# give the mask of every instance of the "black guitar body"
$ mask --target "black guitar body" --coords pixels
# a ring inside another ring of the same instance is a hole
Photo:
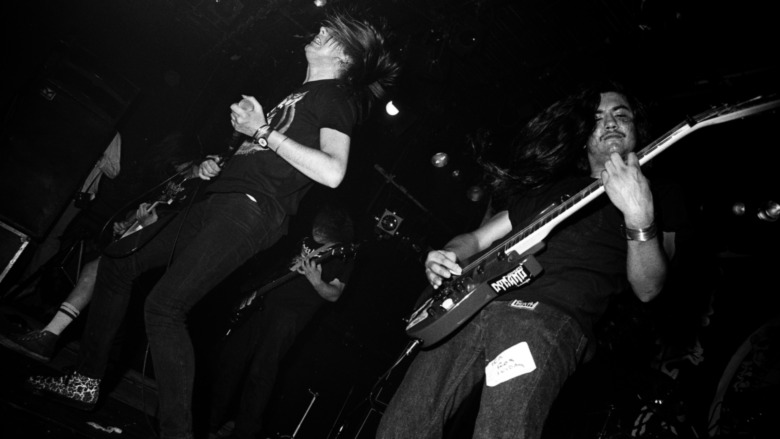
[[[112,258],[121,258],[131,255],[159,234],[176,216],[177,212],[172,211],[158,215],[158,220],[150,225],[112,243],[105,247],[103,251],[103,255]]]

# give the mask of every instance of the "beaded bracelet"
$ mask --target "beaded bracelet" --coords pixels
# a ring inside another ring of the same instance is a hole
[[[628,228],[623,225],[621,227],[625,236],[627,240],[632,240],[642,242],[649,241],[657,236],[657,227],[654,221],[650,226],[643,228],[638,229],[634,229]]]

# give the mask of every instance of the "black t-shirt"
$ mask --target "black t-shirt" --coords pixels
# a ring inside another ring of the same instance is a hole
[[[313,311],[328,302],[320,296],[304,275],[299,275],[290,281],[270,291],[267,296],[266,301],[272,301],[278,303],[282,303],[286,306],[292,307],[302,312],[306,310]],[[348,282],[354,265],[352,257],[344,258],[337,256],[322,260],[322,281],[329,283],[336,279],[345,284]],[[299,243],[298,252],[291,262],[291,267],[299,259],[303,258],[321,247],[310,238],[306,238]],[[338,244],[330,249],[339,248]]]
[[[356,109],[349,99],[345,85],[338,80],[322,80],[307,82],[285,98],[272,110],[268,113],[267,118],[273,129],[308,147],[320,149],[320,128],[330,128],[350,136],[357,119]],[[312,180],[296,169],[269,149],[250,142],[244,142],[226,164],[220,175],[208,188],[208,193],[246,193],[258,199],[270,197],[276,201],[287,214],[294,214],[297,210],[298,204],[312,184]]]
[[[607,307],[610,296],[630,288],[626,275],[627,253],[627,241],[621,230],[623,215],[610,201],[604,193],[555,227],[545,240],[546,248],[535,256],[545,271],[529,284],[501,296],[496,300],[520,300],[526,302],[540,302],[551,305],[572,316],[581,324],[586,334],[591,335],[593,327]],[[509,212],[510,221],[516,230],[566,194],[572,196],[594,181],[590,177],[568,179],[526,196],[510,203]],[[655,208],[655,220],[660,231],[676,231],[684,221],[684,207],[679,198],[670,196],[663,186],[652,185]]]

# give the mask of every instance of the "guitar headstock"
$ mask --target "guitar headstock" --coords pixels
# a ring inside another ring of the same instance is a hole
[[[765,96],[759,96],[734,104],[724,104],[719,106],[715,106],[697,115],[689,120],[689,125],[693,126],[699,123],[711,121],[714,123],[720,123],[741,118],[769,110],[780,106],[780,99],[777,94],[772,94]]]

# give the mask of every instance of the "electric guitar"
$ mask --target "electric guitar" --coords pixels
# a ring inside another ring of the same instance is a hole
[[[145,226],[137,219],[119,236],[112,240],[104,247],[103,254],[109,257],[118,258],[130,255],[142,247],[153,238],[172,220],[175,215],[170,214],[161,216],[153,223]],[[162,190],[156,199],[151,201],[149,210],[161,205],[169,205],[178,204],[196,193],[201,185],[202,180],[193,175],[189,167],[159,184],[147,193],[157,190],[162,186]],[[231,133],[226,154],[211,156],[219,166],[223,166],[233,157],[242,143],[248,137],[235,131]],[[115,214],[104,226],[101,236],[105,234],[106,230],[115,220]],[[100,241],[107,242],[106,238]],[[246,101],[242,100],[242,104]],[[133,203],[137,205],[141,203]]]
[[[407,318],[406,332],[410,337],[421,340],[426,347],[439,341],[456,330],[491,301],[506,291],[525,285],[543,271],[533,255],[544,247],[543,239],[559,224],[603,193],[604,188],[599,178],[576,194],[546,209],[520,230],[512,233],[500,242],[464,261],[461,275],[445,280],[437,291],[430,286],[423,292],[423,297],[431,296]],[[641,166],[685,136],[701,128],[734,120],[777,108],[780,104],[776,96],[758,97],[736,105],[726,105],[709,110],[683,122],[637,153]]]
[[[175,215],[170,213],[163,215],[158,213],[158,218],[153,224],[143,225],[141,220],[136,219],[118,236],[104,248],[103,254],[109,257],[116,258],[127,256],[136,251],[158,234]],[[164,205],[172,206],[189,199],[195,192],[200,181],[187,170],[175,175],[162,183],[163,188],[158,196],[150,201],[149,211],[159,206]],[[111,220],[106,224],[112,224]]]
[[[255,309],[259,307],[263,296],[270,291],[287,283],[298,276],[303,276],[297,270],[293,270],[275,278],[271,281],[266,283],[261,287],[253,290],[243,298],[239,304],[235,307],[229,320],[229,327],[225,335],[227,336],[233,329],[241,325]],[[309,256],[308,258],[321,265],[337,258],[347,260],[355,257],[361,243],[353,243],[351,244],[339,244],[328,248],[314,255]]]

